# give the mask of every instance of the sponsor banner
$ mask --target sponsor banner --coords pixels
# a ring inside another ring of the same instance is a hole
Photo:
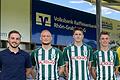
[[[52,44],[57,45],[66,45],[64,46],[71,44],[73,41],[72,36],[72,32],[75,27],[80,27],[81,25],[84,30],[85,37],[84,42],[85,42],[93,46],[94,47],[96,47],[96,25],[95,27],[96,21],[96,16],[92,14],[91,14],[76,10],[61,6],[45,2],[44,1],[32,0],[32,42],[37,43],[35,44],[39,44],[41,43],[40,40],[40,33],[43,29],[47,29],[50,30],[50,31],[53,35],[53,39]]]

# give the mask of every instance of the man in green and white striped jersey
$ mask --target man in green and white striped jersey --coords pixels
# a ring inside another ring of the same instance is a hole
[[[37,49],[34,50],[31,55],[32,62],[33,66],[36,66],[37,72],[36,70],[36,75],[37,75],[35,80],[58,80],[60,73],[61,75],[64,70],[64,66],[63,68],[64,62],[64,60],[62,56],[62,52],[60,50],[56,48],[51,46],[52,37],[51,33],[47,30],[43,30],[41,33],[41,39],[40,37],[42,45],[42,46]]]
[[[99,39],[100,45],[100,50],[95,51],[93,55],[93,60],[92,71],[94,79],[99,80],[116,80],[116,76],[118,73],[118,68],[119,62],[117,53],[109,49],[109,47],[110,37],[108,32],[102,31],[100,35],[100,41]]]
[[[65,60],[66,66],[66,75],[68,80],[89,80],[89,71],[91,67],[92,55],[92,48],[86,44],[84,43],[83,42],[84,35],[83,33],[83,29],[81,28],[75,28],[73,32],[74,44],[70,44],[72,45],[66,47],[64,50],[63,55]]]

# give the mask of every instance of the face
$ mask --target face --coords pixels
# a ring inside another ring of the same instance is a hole
[[[42,30],[41,37],[41,41],[43,45],[47,45],[51,44],[52,38],[52,36],[50,32],[46,30],[44,30],[43,32]]]
[[[100,40],[100,45],[103,47],[108,47],[109,45],[110,39],[109,35],[101,35]]]
[[[16,33],[12,33],[8,39],[9,46],[11,46],[13,48],[17,48],[19,45],[21,40],[20,35]]]
[[[74,41],[77,42],[82,42],[84,36],[82,31],[76,30],[73,35]]]

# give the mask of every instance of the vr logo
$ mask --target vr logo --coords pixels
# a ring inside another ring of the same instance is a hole
[[[50,28],[51,24],[51,16],[46,14],[41,13],[37,13],[36,11],[36,24],[38,25],[49,26]]]

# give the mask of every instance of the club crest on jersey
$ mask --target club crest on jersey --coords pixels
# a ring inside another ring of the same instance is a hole
[[[83,51],[84,55],[87,55],[87,51],[85,50]]]
[[[114,60],[113,56],[111,56],[110,59],[112,62]]]
[[[42,52],[39,50],[38,52],[38,56],[42,56]]]
[[[56,56],[56,54],[54,53],[51,54],[51,59],[54,60],[55,60]]]
[[[38,56],[42,56],[42,53],[38,53]]]
[[[76,51],[70,51],[74,53]]]
[[[100,59],[102,56],[99,56]]]

